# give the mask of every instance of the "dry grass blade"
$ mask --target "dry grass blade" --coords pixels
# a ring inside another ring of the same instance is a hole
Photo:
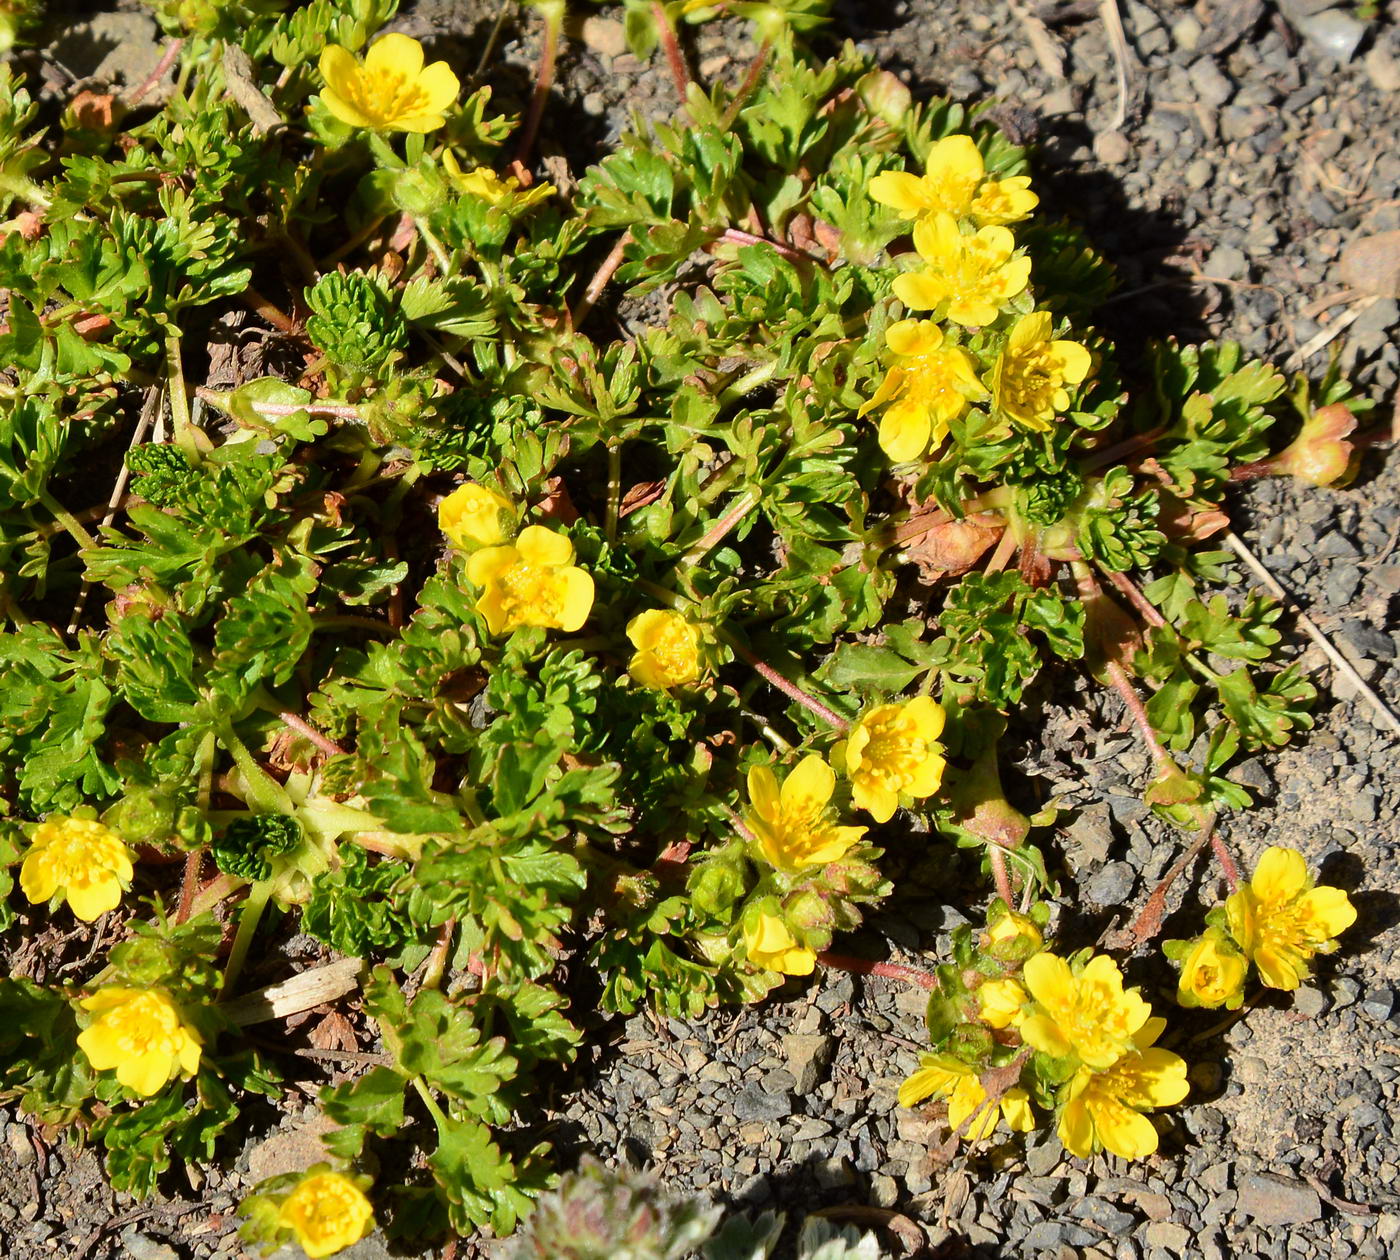
[[[1327,636],[1239,538],[1232,533],[1226,533],[1222,539],[1240,558],[1271,594],[1285,604],[1294,614],[1298,624],[1366,701],[1376,715],[1393,734],[1400,735],[1400,721],[1380,697],[1361,676],[1357,670],[1332,643]]]
[[[364,965],[361,959],[349,958],[301,973],[287,980],[258,989],[223,1004],[223,1011],[236,1025],[243,1026],[285,1017],[309,1010],[356,990]]]
[[[1118,90],[1118,101],[1113,120],[1107,130],[1117,131],[1122,129],[1127,119],[1130,84],[1129,68],[1133,58],[1116,0],[1100,0],[1099,9],[1115,59],[1115,68]]]

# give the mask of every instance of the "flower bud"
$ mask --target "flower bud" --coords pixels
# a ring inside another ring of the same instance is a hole
[[[1182,1006],[1216,1008],[1223,1005],[1235,1010],[1242,1004],[1244,982],[1248,968],[1248,962],[1219,928],[1211,928],[1193,943],[1181,961],[1181,973],[1178,990],[1178,1001]]]
[[[891,72],[884,70],[871,70],[856,83],[856,91],[863,104],[878,118],[893,129],[901,126],[912,105],[912,95],[910,89]]]

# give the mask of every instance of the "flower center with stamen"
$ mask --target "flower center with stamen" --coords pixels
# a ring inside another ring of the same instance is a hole
[[[559,575],[547,569],[522,560],[514,564],[499,577],[502,593],[502,607],[507,619],[524,624],[546,625],[557,619],[563,607],[565,594],[564,584]]]

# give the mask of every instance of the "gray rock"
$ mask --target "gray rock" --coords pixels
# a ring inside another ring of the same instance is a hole
[[[778,1120],[789,1116],[792,1111],[792,1096],[785,1092],[771,1092],[764,1090],[758,1082],[749,1082],[735,1095],[732,1102],[732,1113],[738,1121]]]
[[[1347,14],[1335,9],[1328,9],[1304,19],[1297,24],[1299,30],[1317,49],[1343,62],[1350,61],[1366,34],[1366,26]]]
[[[1244,1176],[1239,1186],[1238,1203],[1239,1211],[1262,1225],[1295,1225],[1318,1219],[1322,1213],[1322,1204],[1317,1192],[1307,1184],[1267,1173]]]
[[[1116,906],[1124,904],[1131,895],[1137,880],[1136,871],[1125,861],[1116,861],[1109,863],[1091,877],[1084,888],[1086,896],[1099,906]]]
[[[1228,243],[1222,243],[1214,248],[1203,264],[1203,273],[1207,278],[1228,279],[1246,279],[1249,271],[1249,259],[1239,247]]]
[[[1122,1235],[1131,1230],[1135,1222],[1133,1215],[1097,1197],[1089,1197],[1082,1200],[1071,1209],[1077,1216],[1100,1226],[1111,1235]]]
[[[1394,1008],[1394,995],[1392,990],[1384,987],[1376,987],[1368,990],[1360,1009],[1373,1020],[1384,1021],[1389,1019]]]
[[[1179,1256],[1186,1256],[1192,1243],[1193,1234],[1185,1226],[1167,1221],[1160,1221],[1148,1225],[1144,1231],[1143,1238],[1147,1245],[1154,1250],[1162,1250],[1172,1255]]]
[[[795,1033],[782,1036],[782,1046],[786,1068],[795,1080],[797,1094],[804,1095],[811,1093],[821,1081],[834,1051],[836,1042],[834,1037],[828,1035]]]
[[[155,1240],[133,1228],[127,1228],[120,1237],[123,1256],[131,1260],[179,1260],[178,1253],[167,1244]]]
[[[1218,107],[1226,103],[1234,93],[1234,85],[1212,58],[1204,57],[1193,63],[1188,72],[1191,84],[1201,102],[1208,107]]]
[[[1308,985],[1298,989],[1294,995],[1293,1007],[1297,1013],[1308,1018],[1316,1018],[1321,1015],[1327,1010],[1328,1004],[1326,996],[1315,987]]]
[[[1384,93],[1400,92],[1400,59],[1395,48],[1397,42],[1394,38],[1386,39],[1382,38],[1364,55],[1363,64],[1368,77],[1375,88]]]

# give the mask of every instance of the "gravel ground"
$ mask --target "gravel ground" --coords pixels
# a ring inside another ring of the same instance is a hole
[[[610,1029],[541,1116],[565,1163],[583,1151],[655,1166],[676,1190],[703,1192],[741,1209],[853,1209],[855,1219],[917,1222],[929,1255],[1109,1260],[1400,1257],[1400,1117],[1394,1103],[1400,1056],[1400,990],[1396,742],[1293,626],[1288,632],[1323,695],[1311,738],[1244,771],[1262,803],[1227,830],[1228,843],[1248,863],[1270,842],[1293,845],[1355,899],[1361,919],[1293,1002],[1266,1000],[1223,1026],[1216,1013],[1174,1013],[1170,1045],[1191,1062],[1193,1089],[1149,1161],[1075,1160],[1048,1134],[986,1146],[945,1166],[929,1157],[942,1125],[893,1102],[922,1042],[922,995],[887,981],[829,974],[789,985],[766,1003],[692,1024],[640,1016]],[[1399,365],[1397,300],[1348,289],[1340,261],[1353,239],[1400,226],[1400,32],[1393,7],[1365,25],[1321,0],[1202,0],[1195,6],[1119,0],[1131,56],[1127,118],[1115,127],[1119,95],[1108,32],[1093,3],[1031,9],[1014,0],[965,5],[843,1],[837,26],[923,92],[999,98],[1002,122],[1038,143],[1037,185],[1048,205],[1083,219],[1123,282],[1106,320],[1117,337],[1230,335],[1252,352],[1320,371],[1336,329],[1344,363],[1389,414]],[[1115,699],[1053,695],[1018,759],[1028,804],[1057,796],[1067,811],[1052,841],[1065,894],[1064,945],[1088,944],[1141,901],[1180,849],[1180,839],[1147,815],[1138,795],[1147,765]],[[1400,469],[1373,451],[1351,488],[1316,493],[1260,482],[1240,496],[1234,526],[1379,692],[1400,707],[1400,625],[1390,613],[1400,581]],[[228,1212],[242,1186],[307,1150],[303,1115],[252,1141],[232,1167],[163,1206],[111,1202],[92,1155],[38,1145],[25,1125],[0,1122],[0,1232],[13,1258],[129,1256],[141,1260],[237,1255]],[[577,168],[606,150],[634,110],[670,115],[677,105],[666,73],[627,54],[612,9],[592,10],[565,56],[551,117],[567,136],[556,159]],[[911,961],[937,958],[961,915],[947,904],[975,875],[910,836],[894,902],[845,951]],[[470,67],[497,6],[493,0],[423,0],[397,23]],[[693,60],[703,76],[740,76],[753,49],[726,27],[701,31]],[[499,54],[524,96],[538,46],[532,30],[507,27]],[[1153,949],[1128,966],[1158,1007],[1170,1008],[1173,979]],[[1212,901],[1220,890],[1205,859],[1174,890],[1171,907]],[[1197,912],[1168,918],[1165,935],[1191,933]],[[364,1260],[388,1254],[374,1237],[344,1255]]]

